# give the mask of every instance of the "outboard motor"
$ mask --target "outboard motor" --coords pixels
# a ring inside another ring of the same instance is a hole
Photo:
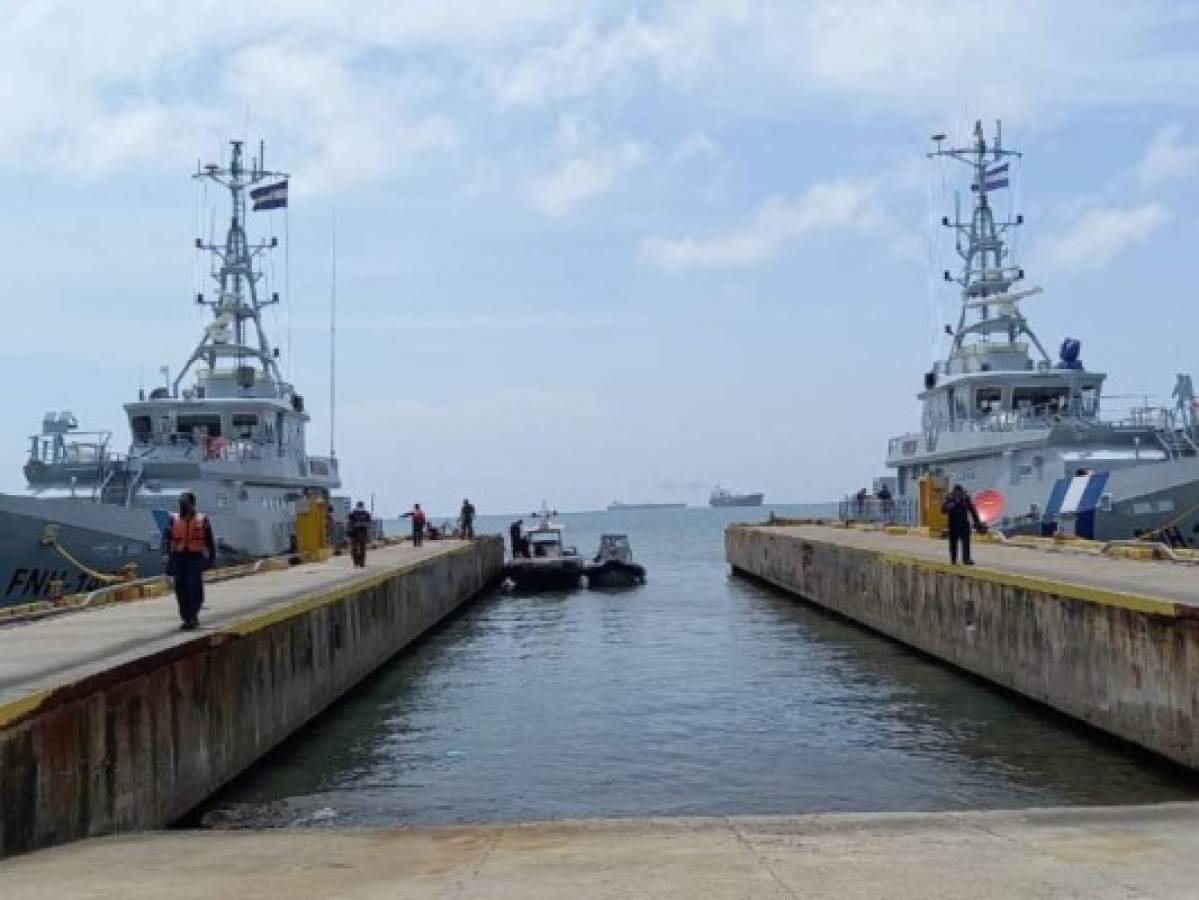
[[[1060,360],[1055,367],[1060,369],[1083,370],[1083,364],[1080,358],[1081,348],[1081,342],[1077,339],[1068,337],[1063,340],[1059,353]]]

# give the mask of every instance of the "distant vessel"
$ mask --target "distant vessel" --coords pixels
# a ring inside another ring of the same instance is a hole
[[[132,562],[144,577],[162,571],[161,534],[182,492],[193,491],[212,524],[221,562],[286,553],[292,546],[296,511],[310,493],[326,498],[340,483],[337,459],[308,454],[305,432],[309,418],[302,396],[283,378],[260,319],[263,308],[278,302],[278,294],[261,295],[262,259],[277,242],[250,243],[246,234],[247,205],[264,210],[286,205],[286,174],[265,170],[261,156],[245,165],[242,141],[234,141],[228,166],[209,165],[194,176],[228,190],[232,213],[225,239],[219,243],[197,239],[196,246],[212,255],[215,296],[196,296],[196,303],[210,307],[213,317],[177,378],[124,406],[133,441],[126,455],[112,451],[109,431],[83,432],[70,412],[46,414],[39,434],[32,436],[25,470],[28,492],[0,495],[0,605],[35,600],[57,588],[69,594],[99,585],[94,573],[112,573]],[[194,385],[181,386],[189,372],[194,372]]]
[[[951,342],[947,355],[925,374],[919,395],[924,409],[920,429],[890,439],[886,464],[896,472],[896,500],[915,505],[922,476],[930,475],[947,485],[961,484],[974,495],[980,513],[992,526],[1014,533],[1064,533],[1101,540],[1151,537],[1191,547],[1199,543],[1199,416],[1191,377],[1179,374],[1173,393],[1174,409],[1145,403],[1109,419],[1101,407],[1104,373],[1084,367],[1077,339],[1065,338],[1056,361],[1050,357],[1023,314],[1022,302],[1041,293],[1040,287],[1018,287],[1026,272],[1013,261],[1010,243],[1024,216],[997,217],[992,195],[1009,187],[1009,167],[1021,154],[1002,145],[998,124],[993,141],[986,140],[980,121],[975,123],[973,141],[965,147],[943,147],[944,135],[933,136],[938,145],[931,158],[965,163],[970,175],[971,213],[942,217],[941,224],[954,232],[962,267],[956,275],[946,271],[942,277],[959,285],[961,306],[956,326],[945,326]],[[1152,313],[1148,305],[1128,309],[1130,315]]]
[[[633,503],[626,503],[616,500],[607,507],[608,511],[635,510],[660,509],[670,509],[685,508],[687,504],[683,502]]]
[[[726,489],[717,486],[710,495],[709,504],[713,507],[754,507],[763,505],[764,493],[735,494]]]

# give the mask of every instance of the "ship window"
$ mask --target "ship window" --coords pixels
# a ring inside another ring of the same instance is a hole
[[[985,415],[989,415],[1000,410],[1002,401],[1002,389],[997,387],[981,387],[975,390],[975,412]]]
[[[152,418],[148,415],[139,415],[131,417],[130,424],[134,440],[140,443],[146,443],[150,441],[152,436]]]
[[[1016,388],[1013,393],[1013,405],[1015,409],[1030,412],[1036,415],[1050,415],[1065,411],[1067,395],[1065,388],[1045,387],[1035,388]]]
[[[252,438],[259,422],[258,416],[254,414],[236,413],[232,417],[232,426],[234,435],[239,439],[248,440]]]
[[[221,435],[221,419],[219,415],[208,414],[196,415],[179,415],[176,420],[176,431],[189,439],[196,429],[201,429],[209,437],[216,437]]]
[[[1080,392],[1081,404],[1081,413],[1086,416],[1094,416],[1098,414],[1099,398],[1099,389],[1098,385],[1087,385],[1082,388]]]

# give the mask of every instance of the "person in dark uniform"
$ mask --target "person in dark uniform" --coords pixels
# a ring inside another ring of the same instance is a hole
[[[359,501],[348,517],[352,562],[355,567],[365,567],[367,547],[370,537],[372,517],[365,507],[364,502]]]
[[[522,531],[523,519],[518,519],[511,524],[509,528],[509,532],[511,544],[511,552],[513,560],[521,556],[522,544]]]
[[[181,630],[189,631],[198,628],[198,614],[204,602],[203,572],[215,563],[215,541],[208,517],[196,511],[196,499],[193,493],[185,492],[179,497],[179,512],[172,515],[163,533],[164,569],[174,580],[174,587],[181,621]]]
[[[984,527],[970,496],[961,485],[957,484],[943,502],[942,511],[947,515],[948,538],[951,563],[956,564],[958,560],[958,550],[960,545],[963,564],[969,566],[974,564],[971,557],[971,524],[981,531]]]
[[[402,517],[412,518],[412,540],[415,547],[422,546],[427,518],[419,503],[415,503],[411,511],[404,513]]]
[[[469,499],[464,499],[460,514],[461,526],[461,534],[463,539],[472,539],[475,537],[473,524],[475,516],[475,507],[470,503]]]
[[[884,522],[889,522],[893,514],[893,498],[888,486],[884,483],[877,491],[876,496]]]

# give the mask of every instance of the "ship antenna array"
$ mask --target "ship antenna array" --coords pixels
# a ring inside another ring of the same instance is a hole
[[[941,225],[954,231],[956,250],[962,261],[961,274],[956,276],[948,270],[942,271],[943,280],[960,285],[962,302],[957,329],[953,331],[954,351],[960,349],[967,334],[976,331],[984,336],[996,329],[1027,334],[1046,361],[1048,356],[1018,309],[1018,300],[1041,290],[1036,288],[1012,292],[1012,286],[1025,278],[1024,270],[1009,260],[1011,252],[1005,239],[1010,234],[1014,237],[1025,220],[1021,213],[997,219],[990,203],[991,193],[1009,188],[1011,181],[1010,164],[1023,158],[1021,153],[1002,146],[1002,123],[997,120],[993,140],[988,143],[980,120],[975,122],[972,141],[964,146],[947,146],[945,133],[931,135],[936,148],[927,154],[929,159],[948,159],[964,164],[972,170],[970,187],[975,199],[969,217],[963,217],[960,191],[954,194],[954,217],[942,216]],[[979,321],[967,325],[967,314],[972,308],[978,313]]]
[[[261,322],[261,310],[280,302],[278,292],[260,297],[259,284],[264,274],[256,264],[262,256],[279,245],[277,237],[251,244],[246,235],[247,192],[268,179],[286,184],[289,174],[265,168],[265,143],[260,142],[258,155],[245,164],[242,140],[232,140],[228,164],[220,163],[197,164],[193,179],[207,185],[212,181],[229,191],[231,206],[231,216],[224,242],[219,244],[214,237],[195,237],[195,249],[209,251],[212,261],[211,276],[217,284],[217,295],[210,299],[201,291],[196,294],[195,302],[212,310],[215,321],[172,383],[171,394],[178,396],[180,384],[192,366],[199,360],[206,360],[210,369],[214,368],[218,356],[235,355],[239,371],[246,357],[257,360],[265,374],[278,385],[283,382],[277,363],[277,353],[270,345]],[[215,335],[227,326],[233,326],[232,343]],[[252,323],[254,343],[250,344],[247,323]]]

